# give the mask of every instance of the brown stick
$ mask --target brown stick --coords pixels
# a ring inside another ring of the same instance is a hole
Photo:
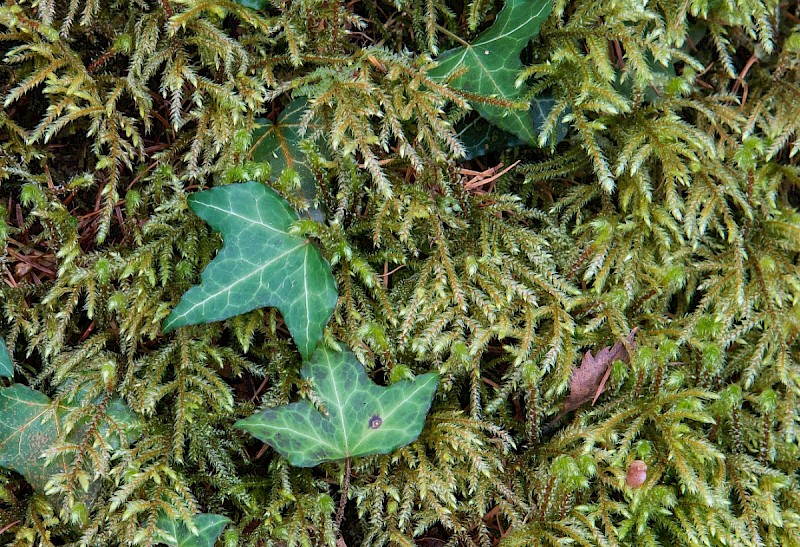
[[[161,0],[161,3],[164,10],[168,18],[171,18],[173,15],[173,13],[169,0]]]
[[[111,59],[118,51],[112,49],[106,52],[93,62],[87,67],[87,72],[92,73],[95,71]]]
[[[343,520],[349,486],[351,471],[351,464],[350,457],[345,458],[345,474],[343,479],[343,483],[341,488],[339,504],[335,519],[335,525],[339,536],[341,539],[341,524]]]
[[[749,59],[736,79],[733,87],[731,92],[735,93],[742,84],[745,77],[748,72],[755,62],[758,61],[756,54],[753,54]]]
[[[13,522],[0,529],[0,534],[2,534],[6,532],[12,528],[12,527],[21,522],[20,520],[17,520]]]

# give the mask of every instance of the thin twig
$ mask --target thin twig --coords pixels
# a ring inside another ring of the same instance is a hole
[[[745,77],[750,69],[759,58],[754,53],[747,62],[736,79],[732,91],[735,94],[741,86],[743,90],[740,108],[741,110],[743,108],[747,98],[748,92],[748,84],[744,80]]]
[[[483,172],[477,172],[473,178],[465,182],[464,187],[468,190],[473,190],[486,185],[496,180],[519,164],[519,160],[513,163],[513,164],[498,172],[502,165],[500,164]],[[475,173],[470,170],[469,174]],[[462,173],[466,172],[468,170],[463,170]]]
[[[18,520],[17,520],[13,522],[0,529],[0,534],[2,534],[8,531],[9,530],[14,526],[20,523],[22,521]]]
[[[173,14],[173,11],[169,2],[169,0],[161,0],[161,3],[164,10],[167,16],[167,18],[172,18]]]
[[[349,486],[351,471],[351,464],[350,457],[345,458],[345,472],[340,493],[339,505],[335,519],[335,524],[339,537],[342,537],[341,528],[341,524],[343,520]]]

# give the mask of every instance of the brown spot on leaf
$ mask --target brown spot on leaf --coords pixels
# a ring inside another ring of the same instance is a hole
[[[376,430],[380,428],[382,424],[382,420],[379,415],[374,415],[370,418],[369,423],[370,430],[371,429]]]

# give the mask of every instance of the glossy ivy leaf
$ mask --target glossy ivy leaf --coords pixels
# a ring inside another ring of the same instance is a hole
[[[189,204],[193,211],[216,231],[221,232],[224,246],[203,272],[201,284],[188,290],[164,323],[164,333],[181,326],[218,321],[259,308],[269,306],[279,308],[301,354],[307,359],[313,353],[336,304],[338,295],[330,268],[318,249],[306,239],[289,233],[289,227],[298,218],[286,201],[265,185],[254,182],[217,187],[189,196]]]
[[[549,91],[538,96],[533,99],[529,113],[532,121],[537,130],[537,134],[548,118],[556,104],[555,100]],[[562,121],[564,116],[563,113],[556,122],[553,134],[542,144],[545,146],[553,146],[559,143],[566,137],[568,130],[568,125]],[[569,108],[565,112],[572,112]]]
[[[301,370],[302,377],[310,382],[318,400],[324,407],[325,413],[320,412],[309,400],[265,410],[246,419],[238,421],[235,426],[250,433],[272,447],[297,467],[311,467],[323,462],[374,454],[385,454],[416,439],[420,434],[436,388],[438,375],[429,373],[385,387],[378,386],[368,377],[364,368],[351,352],[336,352],[320,348]]]
[[[10,354],[4,341],[1,337],[0,340],[0,377],[12,378],[14,374],[14,369],[12,360]]]
[[[213,547],[225,527],[231,521],[227,517],[214,514],[197,514],[192,521],[197,533],[195,534],[181,521],[169,518],[165,515],[161,515],[157,522],[159,530],[157,534],[157,541],[173,547]]]
[[[68,459],[62,456],[56,457],[47,466],[42,456],[43,452],[51,447],[62,430],[65,415],[70,408],[64,404],[55,406],[47,396],[24,385],[17,384],[7,388],[0,390],[0,466],[20,473],[35,490],[43,492],[48,479],[54,474],[64,472],[69,464]],[[139,425],[134,413],[119,399],[114,399],[107,405],[107,413],[125,433],[129,439],[139,435]],[[120,440],[118,435],[110,433],[107,424],[100,424],[100,430],[113,448],[119,447]],[[80,437],[84,428],[79,427],[69,436]]]
[[[278,176],[288,168],[292,168],[298,176],[303,197],[312,205],[316,197],[316,179],[305,153],[299,145],[303,139],[300,134],[302,117],[306,114],[308,102],[303,96],[288,103],[275,122],[262,118],[256,119],[257,125],[252,134],[253,144],[250,150],[250,154],[253,160],[270,164],[272,176]],[[323,220],[323,215],[316,209],[311,209],[310,214],[316,220]]]
[[[516,81],[523,66],[520,57],[521,52],[536,35],[552,9],[553,0],[507,0],[492,26],[484,32],[472,43],[443,53],[438,60],[438,66],[429,71],[429,75],[436,80],[444,80],[460,70],[464,72],[449,82],[452,87],[483,96],[515,101],[521,100],[527,90],[516,86]],[[481,103],[475,105],[475,109],[486,119],[502,129],[531,144],[537,143],[538,134],[528,111],[511,109]]]

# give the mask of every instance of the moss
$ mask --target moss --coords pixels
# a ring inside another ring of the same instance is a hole
[[[482,101],[427,77],[432,58],[487,29],[502,6],[484,2],[274,2],[259,12],[230,1],[9,1],[0,6],[0,163],[2,330],[17,364],[15,380],[54,397],[81,391],[119,395],[145,424],[139,442],[107,452],[105,461],[76,457],[77,472],[104,473],[91,507],[79,505],[75,482],[54,480],[47,500],[9,471],[0,472],[0,531],[0,539],[15,545],[149,545],[160,510],[183,516],[213,512],[233,519],[222,539],[229,545],[327,545],[336,541],[333,512],[343,469],[334,463],[300,471],[231,426],[238,419],[309,393],[299,376],[300,360],[278,312],[264,309],[222,322],[161,333],[161,323],[219,248],[219,240],[186,207],[186,196],[202,188],[239,180],[265,180],[300,209],[324,211],[324,222],[303,221],[299,229],[318,243],[331,263],[341,295],[327,337],[347,342],[378,383],[432,370],[441,374],[440,388],[420,440],[389,455],[355,460],[343,530],[348,545],[409,545],[440,541],[468,545],[797,545],[798,537],[799,276],[798,151],[800,55],[796,7],[767,0],[616,2],[560,1],[526,52],[523,78],[542,111],[539,147],[517,146],[465,161],[458,134],[476,115],[467,106]],[[275,121],[290,100],[308,98],[304,152],[317,189],[317,204],[305,203],[297,178],[252,160],[250,136],[260,117]],[[637,349],[629,363],[617,362],[596,405],[584,404],[558,421],[579,358],[622,339],[637,326]],[[645,482],[634,489],[625,479],[635,461],[646,464]]]

